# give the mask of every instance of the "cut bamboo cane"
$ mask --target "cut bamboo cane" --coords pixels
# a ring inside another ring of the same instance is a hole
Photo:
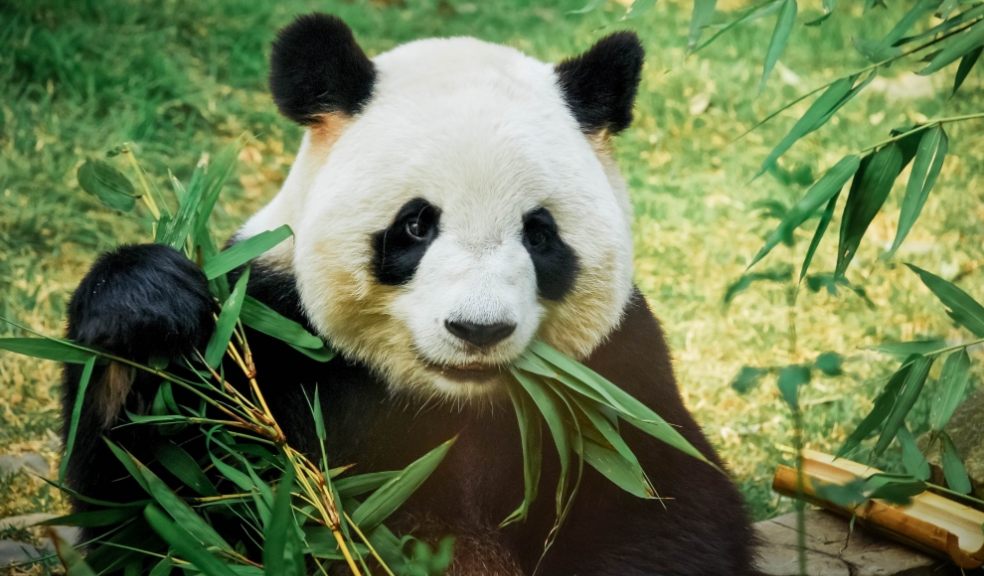
[[[910,505],[900,506],[872,498],[854,507],[840,505],[817,496],[816,489],[817,484],[842,485],[859,478],[865,478],[882,471],[856,462],[811,450],[803,450],[803,498],[815,504],[843,515],[856,517],[862,524],[894,539],[936,555],[946,557],[962,568],[978,568],[984,564],[984,512],[931,492],[924,492],[913,497]],[[773,481],[773,490],[788,496],[797,496],[797,472],[794,468],[782,465],[777,468]]]

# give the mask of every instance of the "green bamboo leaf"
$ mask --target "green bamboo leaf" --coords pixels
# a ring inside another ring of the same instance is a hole
[[[523,454],[524,493],[522,502],[498,525],[501,528],[513,523],[525,521],[528,515],[529,510],[537,495],[542,466],[542,433],[540,419],[526,393],[517,386],[509,385],[507,390],[514,408],[520,432],[521,443]]]
[[[76,346],[67,341],[51,338],[0,338],[0,349],[37,358],[75,364],[85,364],[95,357],[93,353]]]
[[[806,26],[818,26],[829,18],[832,14],[836,5],[836,0],[823,0],[822,4],[823,8],[822,14],[818,17],[805,23]]]
[[[584,398],[573,397],[575,405],[587,421],[581,425],[584,436],[583,456],[586,462],[619,487],[639,498],[651,499],[656,497],[655,490],[637,458],[614,425],[601,411],[601,406]]]
[[[748,272],[744,274],[727,287],[723,299],[726,306],[733,301],[735,297],[749,288],[756,282],[763,282],[784,283],[790,281],[792,274],[792,269],[786,265],[782,265],[777,268],[756,272]]]
[[[208,224],[213,210],[221,190],[236,166],[240,149],[240,142],[236,141],[226,147],[212,160],[206,164],[201,182],[202,192],[192,219],[192,227],[188,233],[193,234],[196,239],[208,235]]]
[[[902,51],[899,47],[900,41],[907,32],[928,13],[932,11],[939,4],[939,0],[920,0],[900,18],[886,36],[877,41],[856,40],[855,44],[859,51],[872,62],[880,62],[899,55]]]
[[[265,573],[286,576],[303,576],[305,572],[302,542],[298,530],[298,525],[293,513],[291,491],[294,484],[294,468],[289,464],[277,487],[269,522],[264,528],[264,542],[262,554]]]
[[[767,80],[777,61],[784,51],[796,19],[797,11],[797,0],[783,0],[766,54],[762,75],[759,86],[759,92],[763,91]]]
[[[948,315],[957,323],[961,325],[977,336],[984,338],[984,307],[976,301],[968,294],[953,284],[933,274],[914,265],[908,263],[905,265],[918,274],[923,282],[946,307]]]
[[[206,362],[211,368],[216,368],[225,354],[235,328],[238,321],[245,297],[250,271],[248,266],[237,281],[229,297],[223,305],[217,320],[214,331],[208,342],[204,356]]]
[[[829,376],[838,376],[843,374],[843,358],[839,353],[827,351],[820,354],[816,359],[814,364],[818,370]]]
[[[838,255],[835,271],[836,276],[843,276],[853,257],[869,225],[884,203],[895,180],[903,168],[903,156],[901,148],[894,142],[866,156],[862,160],[853,180],[844,210],[841,224]]]
[[[731,388],[740,394],[744,394],[748,392],[757,385],[763,376],[770,371],[767,369],[750,366],[743,366],[730,384]]]
[[[548,362],[554,373],[554,378],[572,390],[613,409],[628,423],[657,439],[687,454],[712,466],[715,466],[677,430],[650,408],[602,376],[580,363],[564,355],[544,342],[537,340],[530,345],[528,350],[543,361]]]
[[[826,232],[833,217],[840,192],[840,190],[830,198],[819,219],[818,224],[804,258],[800,271],[798,282],[802,282],[807,275],[816,251]]]
[[[924,481],[929,479],[930,475],[930,467],[928,462],[918,447],[916,442],[908,428],[904,424],[898,429],[897,436],[902,448],[902,457],[903,465],[907,473],[912,476]]]
[[[883,343],[869,348],[871,350],[877,351],[903,360],[913,355],[927,355],[946,347],[946,341],[939,339],[928,339],[915,341],[894,343],[892,342]]]
[[[352,520],[365,532],[369,531],[382,522],[405,502],[433,472],[444,458],[457,438],[452,438],[432,450],[403,469],[393,478],[374,492],[360,505],[352,512]]]
[[[373,491],[379,488],[397,476],[398,471],[384,471],[378,472],[365,473],[337,479],[333,483],[336,491],[345,498],[354,498]]]
[[[320,349],[325,347],[324,341],[311,333],[300,324],[282,315],[262,302],[247,295],[242,305],[241,316],[243,323],[257,331],[267,335],[281,340],[296,347],[312,350]]]
[[[239,241],[207,261],[202,268],[206,277],[211,280],[232,270],[252,260],[271,249],[290,237],[293,233],[289,226],[285,224],[273,230],[265,231],[244,240]]]
[[[697,46],[704,29],[709,23],[715,12],[716,0],[695,0],[691,16],[687,47],[688,52],[693,52]]]
[[[135,506],[128,506],[91,510],[83,512],[79,512],[48,519],[37,523],[38,526],[65,526],[88,527],[117,526],[140,513],[140,508]]]
[[[74,400],[70,419],[68,423],[68,431],[66,437],[64,452],[59,465],[59,481],[64,483],[66,476],[68,463],[70,460],[74,447],[81,418],[82,408],[84,403],[96,360],[96,356],[90,356],[84,365],[77,389],[76,396]]]
[[[549,391],[548,387],[539,379],[532,375],[528,375],[519,370],[511,369],[512,375],[531,399],[543,417],[557,450],[560,464],[560,472],[555,499],[556,514],[558,519],[562,516],[565,506],[565,499],[570,472],[571,456],[575,452],[574,443],[565,424],[565,417],[567,413],[559,399]]]
[[[781,156],[800,139],[819,128],[824,124],[844,105],[851,99],[873,79],[875,75],[869,74],[862,79],[860,74],[855,74],[837,80],[830,85],[810,106],[789,131],[769,154],[757,173],[756,178],[774,166],[777,159]]]
[[[783,0],[767,0],[750,8],[730,22],[723,26],[708,39],[703,42],[690,52],[696,52],[701,50],[712,43],[718,38],[733,28],[745,22],[748,22],[768,15],[777,10],[781,7]]]
[[[184,484],[202,496],[216,496],[218,492],[203,470],[191,455],[182,447],[171,442],[159,442],[155,448],[155,458],[172,474]]]
[[[966,54],[962,57],[954,78],[954,83],[951,95],[956,93],[979,59],[984,50],[984,46],[979,46]]]
[[[144,512],[144,516],[151,528],[181,556],[188,561],[198,570],[207,576],[237,576],[234,572],[200,544],[195,537],[170,518],[155,505],[148,505]]]
[[[868,498],[883,500],[896,505],[905,506],[910,504],[913,496],[925,492],[927,488],[925,482],[918,480],[913,480],[910,476],[879,473],[871,476],[865,480],[865,488]]]
[[[912,226],[918,218],[931,190],[934,186],[943,164],[948,148],[948,137],[940,124],[924,131],[921,137],[902,203],[897,234],[888,255],[893,255],[908,234]]]
[[[918,357],[913,361],[891,410],[886,419],[884,426],[874,449],[875,455],[880,455],[891,443],[919,396],[924,386],[929,371],[936,357]]]
[[[911,370],[911,364],[904,364],[891,378],[876,398],[872,409],[869,413],[850,434],[836,454],[838,458],[850,454],[864,440],[873,434],[882,424],[890,413],[898,395]]]
[[[791,409],[796,410],[799,408],[798,399],[798,391],[801,386],[809,383],[811,375],[809,368],[798,365],[789,365],[781,368],[778,377],[778,387],[783,398],[786,403]]]
[[[972,489],[971,482],[960,456],[949,435],[944,432],[941,435],[941,457],[944,476],[948,487],[952,490],[961,494],[969,494]]]
[[[123,212],[130,212],[135,207],[135,190],[129,179],[114,167],[103,161],[90,159],[81,165],[77,172],[77,178],[80,185],[85,191],[95,196],[104,204],[110,208]]]
[[[656,0],[633,0],[631,5],[625,17],[628,19],[632,19],[637,18],[649,12],[656,4]]]
[[[753,259],[748,268],[752,267],[763,258],[786,237],[808,220],[823,203],[828,203],[837,196],[844,185],[858,169],[861,161],[856,155],[850,155],[843,158],[827,171],[821,178],[817,180],[800,200],[792,206],[778,226],[767,238],[766,242]]]
[[[970,374],[970,360],[967,350],[963,348],[950,354],[945,360],[938,383],[935,399],[930,408],[930,423],[932,430],[939,432],[943,430],[965,396]]]
[[[984,21],[979,21],[968,29],[954,37],[930,62],[927,66],[917,73],[921,75],[931,74],[941,69],[954,61],[967,55],[979,47],[984,46]]]
[[[578,9],[568,11],[566,14],[571,15],[581,15],[589,13],[595,10],[599,7],[604,4],[606,0],[589,0],[585,5]]]

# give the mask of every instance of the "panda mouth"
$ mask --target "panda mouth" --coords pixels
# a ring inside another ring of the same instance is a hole
[[[502,366],[473,362],[473,363],[454,365],[437,365],[428,363],[430,369],[436,372],[445,378],[457,381],[480,382],[486,382],[497,378],[505,373],[506,368]]]

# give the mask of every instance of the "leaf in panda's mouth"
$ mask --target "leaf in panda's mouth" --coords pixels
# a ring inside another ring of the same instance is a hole
[[[636,457],[618,432],[618,420],[623,421],[680,451],[716,467],[678,431],[650,408],[596,372],[541,341],[534,341],[509,369],[513,381],[508,389],[519,421],[524,461],[524,497],[522,502],[499,526],[504,526],[524,520],[536,495],[542,463],[542,433],[537,411],[543,418],[559,454],[561,471],[556,493],[556,520],[545,542],[544,555],[553,541],[570,508],[577,491],[584,462],[624,490],[640,498],[654,499],[658,496]]]

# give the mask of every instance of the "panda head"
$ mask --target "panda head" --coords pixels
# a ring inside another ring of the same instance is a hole
[[[568,353],[583,359],[618,325],[632,291],[632,247],[629,202],[624,184],[607,152],[608,137],[628,127],[644,54],[635,34],[619,33],[606,37],[582,55],[553,66],[509,48],[469,38],[428,39],[408,43],[369,60],[346,25],[334,17],[318,14],[301,17],[281,31],[273,47],[270,81],[273,97],[283,115],[307,127],[301,149],[280,194],[245,225],[240,238],[287,223],[295,230],[294,240],[265,256],[265,264],[294,273],[303,308],[312,324],[339,351],[370,366],[396,391],[408,390],[452,398],[479,396],[502,388],[508,365],[537,337]]]

